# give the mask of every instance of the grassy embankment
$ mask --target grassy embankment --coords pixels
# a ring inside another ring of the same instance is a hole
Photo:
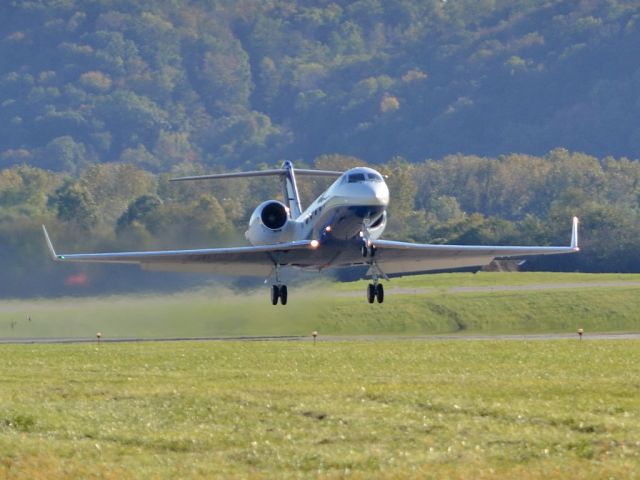
[[[640,474],[640,341],[584,342],[568,340],[547,342],[427,342],[405,341],[313,343],[262,342],[8,346],[0,347],[0,477],[17,479],[98,478],[208,478],[216,477],[270,478],[307,477],[340,478],[349,474],[354,478],[638,478]]]
[[[640,324],[640,275],[608,275],[529,273],[479,273],[434,275],[396,279],[386,284],[387,294],[384,305],[368,305],[364,298],[365,282],[342,284],[311,284],[290,287],[290,303],[286,307],[269,305],[267,287],[248,293],[234,293],[214,287],[213,291],[204,291],[163,296],[155,295],[8,301],[0,301],[0,337],[65,337],[69,336],[92,337],[98,330],[106,337],[153,337],[240,335],[306,335],[314,329],[324,334],[397,334],[571,332],[580,326],[588,331],[638,331]],[[488,291],[487,287],[545,285],[543,290]],[[601,286],[607,282],[631,282],[624,286]],[[479,291],[450,291],[460,287],[468,287]]]

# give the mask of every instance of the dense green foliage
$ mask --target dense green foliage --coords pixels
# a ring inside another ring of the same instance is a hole
[[[70,291],[64,284],[69,275],[85,272],[90,281],[79,290],[112,291],[186,281],[186,286],[202,277],[174,277],[157,273],[144,273],[135,268],[53,264],[48,258],[40,226],[47,223],[58,249],[66,254],[72,251],[199,247],[241,243],[251,213],[262,200],[279,196],[279,183],[251,180],[169,183],[167,174],[154,175],[130,164],[108,163],[85,169],[75,178],[27,166],[13,167],[0,172],[0,274],[3,296]],[[527,269],[640,272],[640,163],[610,158],[602,160],[557,149],[542,157],[511,155],[495,159],[452,155],[439,161],[411,164],[397,159],[378,167],[387,174],[392,197],[386,237],[427,242],[474,244],[568,244],[572,214],[581,217],[581,254],[531,259],[525,264]],[[342,168],[362,162],[355,158],[336,156],[319,157],[314,166],[325,168]],[[300,187],[305,201],[315,198],[327,183],[302,180]]]
[[[172,175],[274,165],[282,158],[297,159],[297,165],[343,168],[366,162],[388,172],[392,196],[389,236],[420,241],[475,243],[566,243],[571,215],[582,216],[583,255],[530,261],[529,268],[595,271],[639,271],[640,168],[636,159],[640,151],[640,70],[634,55],[640,40],[640,8],[635,1],[477,0],[361,0],[357,1],[257,0],[93,0],[32,0],[0,2],[0,296],[52,292],[80,267],[52,267],[46,260],[38,225],[46,223],[64,250],[205,246],[240,242],[249,214],[262,199],[275,197],[276,183],[237,182],[173,186],[166,181]],[[87,269],[94,288],[131,288],[155,280],[136,271]],[[301,185],[307,201],[324,186],[320,182]],[[177,277],[159,276],[157,282],[175,282]]]
[[[341,152],[379,163],[399,154],[413,162],[457,152],[493,156],[516,151],[539,155],[558,146],[602,156],[637,156],[640,150],[639,103],[640,70],[634,56],[640,40],[640,8],[636,1],[480,0],[347,0],[187,0],[126,2],[121,0],[4,1],[0,7],[0,167],[24,162],[56,170],[76,171],[87,164],[108,161],[132,162],[153,170],[167,170],[177,163],[198,161],[213,166],[255,163],[284,157],[312,159],[321,154]]]
[[[124,478],[250,478],[254,479],[291,478],[404,478],[495,479],[637,478],[640,474],[640,417],[638,411],[639,341],[581,342],[577,340],[543,342],[450,341],[318,342],[222,342],[79,345],[3,346],[0,352],[0,477],[13,479]]]

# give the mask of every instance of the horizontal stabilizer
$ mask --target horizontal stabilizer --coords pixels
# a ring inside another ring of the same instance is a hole
[[[287,169],[281,168],[283,169],[275,169],[241,172],[234,172],[228,173],[181,177],[171,179],[170,181],[179,181],[202,180],[217,179],[255,177],[266,176],[285,176],[289,173]],[[344,172],[323,170],[301,169],[294,169],[295,175],[310,176],[321,176],[336,177],[340,176]]]

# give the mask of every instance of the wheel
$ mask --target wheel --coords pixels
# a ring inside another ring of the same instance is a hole
[[[368,252],[370,257],[374,257],[376,253],[377,247],[376,249],[375,245],[371,245],[369,248],[369,252]]]
[[[278,286],[276,285],[272,285],[271,288],[271,301],[272,305],[277,305],[279,296],[280,296],[280,290]]]
[[[367,299],[370,304],[374,303],[376,291],[375,293],[375,287],[373,284],[369,284],[367,290]]]
[[[377,283],[375,295],[377,298],[378,303],[383,303],[384,299],[384,290],[383,285],[379,283],[378,285]]]
[[[280,291],[279,293],[280,297],[280,301],[282,305],[286,305],[287,304],[288,292],[287,287],[286,285],[282,285],[281,287],[280,285]]]
[[[366,242],[363,241],[361,247],[361,251],[362,257],[367,257],[368,253],[368,248]]]

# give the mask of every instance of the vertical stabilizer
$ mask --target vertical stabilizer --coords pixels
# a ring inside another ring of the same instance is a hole
[[[302,207],[297,186],[293,165],[290,161],[285,161],[282,166],[282,169],[286,172],[282,177],[282,190],[284,202],[290,210],[291,217],[295,219],[301,215],[302,211]]]

